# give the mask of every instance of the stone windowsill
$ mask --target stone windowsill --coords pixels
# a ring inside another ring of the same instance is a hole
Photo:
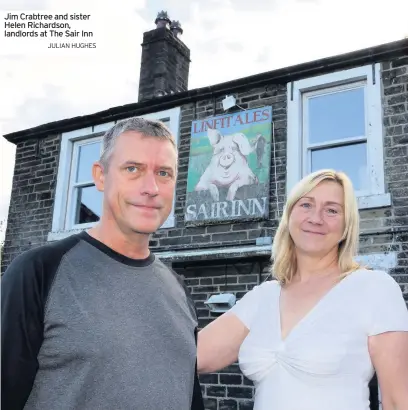
[[[381,208],[391,206],[391,197],[390,193],[387,193],[383,194],[378,194],[367,196],[363,196],[358,198],[358,205],[360,210],[377,208]]]

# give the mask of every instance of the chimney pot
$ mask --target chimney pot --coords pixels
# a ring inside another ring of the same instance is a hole
[[[159,12],[155,20],[156,28],[167,27],[171,24],[171,21],[169,17],[167,12],[162,10],[162,11]]]
[[[179,34],[183,34],[183,30],[179,21],[177,21],[173,20],[171,23],[170,28],[173,34],[174,34],[177,38]]]

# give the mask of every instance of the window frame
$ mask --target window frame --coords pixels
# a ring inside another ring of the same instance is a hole
[[[95,222],[92,222],[80,224],[75,224],[75,218],[77,210],[75,206],[78,200],[78,188],[81,188],[95,185],[93,180],[76,183],[75,180],[75,175],[78,169],[79,161],[79,152],[81,147],[88,144],[92,144],[96,142],[102,142],[102,135],[78,140],[74,142],[72,146],[71,165],[68,187],[67,205],[64,230],[71,228],[71,230],[87,229],[95,225]]]
[[[381,71],[381,65],[378,63],[373,65],[367,65],[299,80],[292,83],[287,84],[288,99],[287,158],[287,181],[286,188],[288,193],[298,181],[311,170],[308,155],[311,151],[306,143],[307,131],[303,131],[305,127],[305,103],[309,97],[318,94],[324,94],[329,91],[356,88],[364,83],[366,135],[359,139],[367,141],[367,170],[369,187],[368,191],[356,192],[360,209],[391,206],[391,196],[385,190],[383,139]],[[346,141],[354,142],[360,138],[353,138],[332,141],[327,146],[345,145]]]
[[[61,136],[60,155],[59,159],[57,179],[51,232],[48,235],[48,241],[58,240],[80,231],[93,227],[96,223],[73,224],[75,214],[74,205],[77,199],[76,186],[71,181],[77,169],[78,163],[77,158],[80,146],[89,143],[101,140],[106,131],[119,121],[113,121],[107,123],[101,124],[63,133]],[[175,137],[177,147],[179,144],[180,120],[181,114],[181,106],[169,109],[138,116],[148,119],[152,119],[168,121],[168,126]],[[165,229],[175,227],[175,195],[174,197],[171,213],[167,219],[159,229]],[[88,182],[93,185],[93,180]]]
[[[364,142],[368,145],[368,141],[367,132],[369,128],[369,124],[367,112],[367,95],[366,80],[361,80],[359,81],[353,81],[338,85],[310,91],[303,91],[301,96],[302,100],[302,108],[303,112],[302,119],[302,128],[304,131],[302,134],[302,143],[305,148],[303,151],[303,165],[302,170],[304,175],[312,172],[311,167],[312,151],[314,150],[332,148],[351,145]],[[355,137],[345,138],[333,140],[328,140],[322,143],[315,143],[311,144],[308,142],[309,138],[309,120],[308,115],[309,111],[308,100],[316,96],[320,96],[349,90],[357,89],[358,88],[363,88],[364,92],[364,100],[365,104],[364,109],[364,119],[366,134]],[[372,182],[368,180],[370,187],[368,190],[356,191],[358,197],[370,195]],[[367,175],[370,168],[370,159],[367,151]]]

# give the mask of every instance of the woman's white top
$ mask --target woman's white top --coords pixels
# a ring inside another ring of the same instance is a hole
[[[276,280],[265,282],[247,293],[231,310],[245,325],[250,331],[240,348],[239,363],[242,373],[255,383],[255,399],[254,410],[369,410],[369,394],[368,383],[374,374],[374,370],[368,350],[368,337],[390,331],[408,331],[408,311],[398,284],[390,275],[382,271],[372,271],[363,269],[354,272],[336,284],[292,330],[283,341],[281,337],[280,314],[279,302],[281,287]]]

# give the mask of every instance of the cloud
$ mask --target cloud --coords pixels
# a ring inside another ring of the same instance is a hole
[[[400,11],[389,22],[385,21],[381,8],[373,8],[370,0],[345,0],[340,4],[327,0],[316,2],[300,0],[276,0],[267,3],[273,6],[273,11],[260,11],[255,8],[250,10],[238,7],[234,0],[222,2],[213,2],[212,6],[199,2],[192,3],[192,18],[184,27],[183,41],[191,48],[192,62],[190,69],[191,74],[189,83],[191,87],[200,87],[300,63],[351,51],[403,38],[406,33],[405,17],[408,12],[408,2],[404,0],[390,0],[387,7]],[[232,52],[227,45],[232,42],[242,45],[243,52],[238,53]],[[369,24],[365,24],[368,9],[370,9]]]
[[[268,48],[266,47],[264,47],[264,49],[260,51],[255,61],[259,64],[262,65],[264,65],[269,62],[269,55]]]
[[[232,51],[233,52],[237,53],[238,52],[242,52],[244,49],[243,45],[239,42],[233,41],[229,41],[231,42],[226,42],[225,45],[227,49]]]
[[[161,10],[167,11],[170,20],[176,20],[180,21],[182,28],[184,23],[190,20],[191,16],[191,12],[190,1],[184,0],[149,0],[144,8],[140,10],[140,15],[143,19],[151,24],[151,28],[154,29],[154,22],[158,12],[163,11]]]
[[[50,122],[57,118],[63,118],[77,115],[77,108],[72,100],[68,100],[64,99],[62,87],[51,84],[43,84],[43,95],[35,97],[27,98],[22,104],[17,106],[15,110],[15,116],[9,121],[7,125],[10,129],[25,128],[29,128],[33,126],[39,125],[44,122]]]
[[[3,98],[0,102],[0,115],[3,122],[3,132],[12,132],[48,122],[91,113],[108,108],[137,101],[137,94],[140,65],[140,56],[143,31],[147,30],[149,25],[137,14],[136,5],[143,6],[144,2],[121,0],[122,6],[121,10],[113,11],[109,8],[102,10],[98,9],[98,22],[103,21],[108,15],[112,29],[102,27],[105,33],[104,52],[99,54],[90,52],[80,57],[59,55],[39,56],[2,56],[0,62],[0,79]],[[56,0],[53,4],[55,8],[60,0]],[[122,24],[116,24],[119,20]],[[126,4],[128,8],[123,8]]]
[[[228,0],[233,8],[242,12],[250,11],[253,12],[259,12],[263,13],[271,11],[279,0],[253,0],[249,1],[245,0]]]

